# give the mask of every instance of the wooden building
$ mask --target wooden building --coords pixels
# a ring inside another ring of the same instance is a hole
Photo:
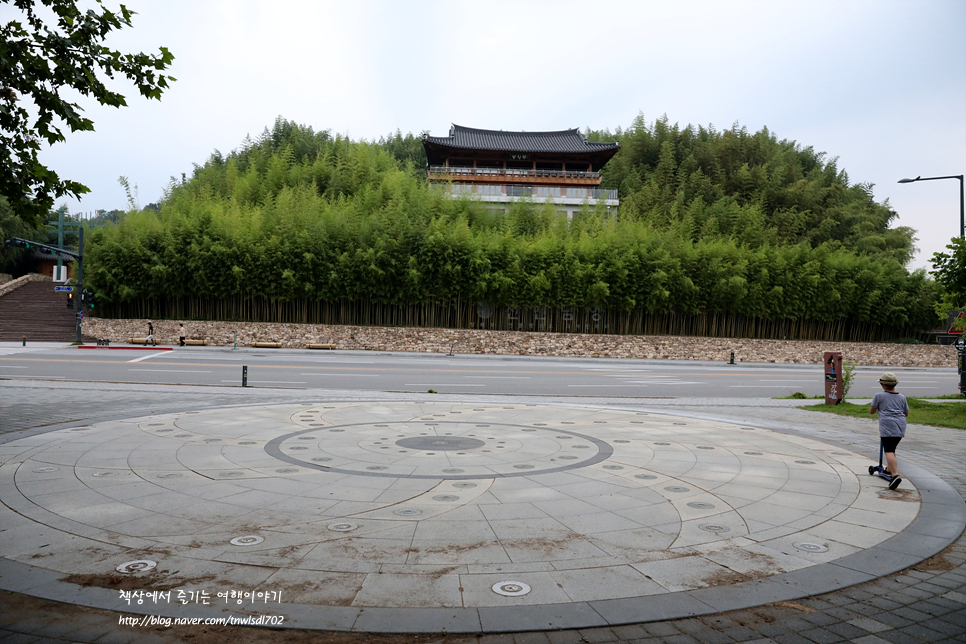
[[[504,211],[509,203],[516,200],[529,199],[538,203],[549,202],[554,204],[557,210],[571,217],[586,204],[593,206],[602,202],[609,208],[616,208],[619,203],[616,190],[600,188],[600,169],[620,149],[617,142],[589,142],[576,129],[547,132],[519,132],[487,130],[463,127],[453,124],[447,137],[424,136],[423,143],[428,159],[428,174],[431,182],[445,186],[454,195],[469,194]]]

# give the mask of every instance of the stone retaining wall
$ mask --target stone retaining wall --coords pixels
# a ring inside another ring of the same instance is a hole
[[[44,281],[52,281],[52,277],[40,274],[32,273],[23,276],[19,278],[4,282],[0,281],[0,296],[1,296],[20,287],[29,282]]]
[[[236,332],[238,346],[250,346],[250,342],[280,342],[283,348],[303,348],[310,343],[333,344],[337,349],[416,352],[551,356],[728,361],[733,350],[736,362],[757,362],[821,364],[824,351],[841,351],[845,358],[862,365],[892,367],[956,367],[956,351],[952,346],[875,343],[765,340],[676,336],[638,336],[421,328],[375,327],[239,322],[212,322],[184,321],[187,338],[208,339],[211,345],[231,346]],[[130,337],[143,338],[147,333],[147,320],[115,320],[88,318],[84,323],[84,335],[110,339],[112,343],[124,342]],[[154,321],[155,336],[159,343],[177,344],[179,321]]]

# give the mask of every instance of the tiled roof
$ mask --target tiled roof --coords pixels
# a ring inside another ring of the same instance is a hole
[[[448,137],[425,136],[423,141],[442,146],[465,149],[510,151],[515,152],[546,153],[591,153],[605,151],[618,150],[620,146],[615,142],[589,142],[580,133],[578,129],[546,132],[522,132],[468,128],[453,124]]]

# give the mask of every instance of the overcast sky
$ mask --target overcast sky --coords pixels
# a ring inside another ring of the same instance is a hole
[[[871,182],[878,202],[887,199],[900,216],[896,223],[917,229],[920,251],[911,266],[922,267],[959,232],[959,181],[951,180],[898,185],[902,177],[954,175],[966,172],[966,0],[646,1],[379,1],[129,0],[135,23],[108,42],[123,50],[154,52],[166,45],[176,57],[170,73],[178,79],[159,102],[142,99],[127,85],[129,107],[118,110],[82,102],[97,132],[73,134],[43,156],[62,176],[80,181],[93,189],[81,202],[65,201],[73,213],[125,207],[125,194],[116,179],[123,174],[138,186],[141,206],[157,200],[170,177],[189,173],[216,149],[227,153],[280,117],[369,140],[394,131],[446,135],[451,123],[488,129],[535,130],[626,128],[639,113],[650,123],[666,114],[671,122],[730,127],[735,121],[754,131],[766,126],[777,135],[837,157],[853,183]],[[2,3],[0,17],[9,21],[15,10]]]

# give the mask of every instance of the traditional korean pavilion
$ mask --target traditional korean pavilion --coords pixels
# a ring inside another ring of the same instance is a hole
[[[423,141],[428,160],[429,181],[447,185],[454,195],[470,193],[504,211],[510,202],[526,198],[539,202],[551,202],[557,206],[558,211],[572,217],[584,204],[595,205],[601,201],[610,208],[616,208],[619,203],[616,190],[598,188],[601,182],[599,170],[619,149],[619,143],[588,142],[577,129],[546,132],[513,132],[469,128],[453,124],[447,137],[424,136]]]

